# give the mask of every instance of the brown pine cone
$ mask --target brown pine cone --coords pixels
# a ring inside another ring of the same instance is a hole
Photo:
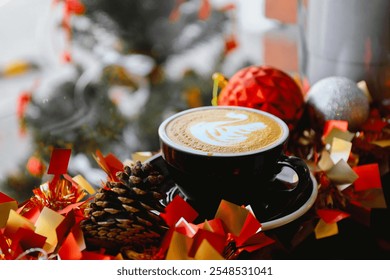
[[[106,248],[115,253],[119,252],[123,247],[130,248],[140,254],[144,251],[154,247],[158,247],[168,227],[163,219],[159,216],[159,212],[164,211],[164,206],[160,201],[165,197],[165,193],[160,190],[159,186],[165,178],[148,163],[143,164],[138,161],[130,166],[125,166],[123,171],[117,173],[118,182],[111,181],[107,181],[95,196],[94,199],[85,210],[86,219],[81,222],[81,227],[88,244],[94,246]]]

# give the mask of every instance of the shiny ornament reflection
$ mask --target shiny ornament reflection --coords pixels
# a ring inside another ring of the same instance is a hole
[[[360,128],[368,118],[369,114],[369,99],[357,85],[354,81],[344,77],[332,76],[333,77],[324,78],[313,85],[308,92],[307,97],[307,103],[312,114],[313,120],[319,123],[329,120],[344,120],[348,122],[349,131],[350,130],[354,131]]]

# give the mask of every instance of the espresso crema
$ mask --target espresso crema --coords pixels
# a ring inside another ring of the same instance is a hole
[[[193,111],[181,115],[169,122],[166,127],[166,133],[169,139],[175,143],[186,147],[190,149],[211,153],[237,153],[248,152],[261,149],[268,146],[277,141],[283,136],[283,130],[280,124],[275,120],[263,114],[248,110],[221,108],[215,107],[215,108]]]

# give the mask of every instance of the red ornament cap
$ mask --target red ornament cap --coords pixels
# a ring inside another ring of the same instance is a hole
[[[286,122],[290,130],[292,130],[302,115],[304,107],[304,100],[302,90],[291,76],[281,70],[268,66],[250,66],[240,70],[233,75],[225,87],[223,87],[218,97],[217,105],[240,106],[254,108],[273,114]]]

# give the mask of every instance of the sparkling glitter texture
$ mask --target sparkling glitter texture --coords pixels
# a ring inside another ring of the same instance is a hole
[[[308,92],[307,97],[307,103],[311,108],[316,120],[322,122],[328,120],[343,120],[348,121],[349,130],[358,130],[368,118],[369,114],[369,101],[367,96],[359,88],[355,82],[347,78],[334,76],[322,79],[313,85]]]

